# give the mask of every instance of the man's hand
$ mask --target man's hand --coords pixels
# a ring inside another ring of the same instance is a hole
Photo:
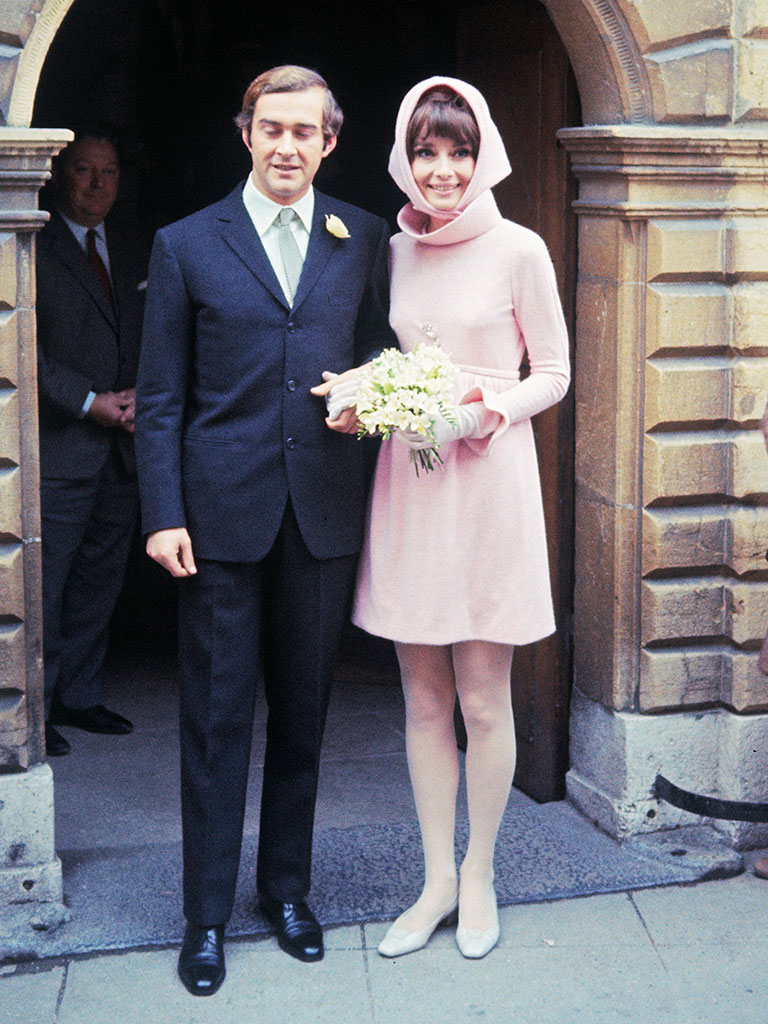
[[[336,420],[331,420],[330,417],[326,417],[326,424],[330,429],[343,434],[357,434],[360,426],[355,409],[349,408],[342,412]]]
[[[121,406],[122,410],[120,421],[120,425],[129,433],[133,433],[134,426],[136,390],[135,387],[118,392],[116,396]]]
[[[179,578],[194,575],[197,571],[194,560],[191,542],[187,529],[182,527],[161,530],[150,533],[147,538],[146,549],[148,555],[171,573],[172,576]]]
[[[357,390],[357,384],[360,374],[365,371],[365,366],[346,371],[340,375],[327,371],[322,373],[323,383],[310,389],[313,395],[326,398],[329,414],[325,421],[330,429],[340,433],[353,434],[358,433],[359,425],[354,400]]]
[[[101,426],[109,428],[122,425],[122,418],[124,414],[125,402],[118,394],[110,391],[96,394],[86,415]]]

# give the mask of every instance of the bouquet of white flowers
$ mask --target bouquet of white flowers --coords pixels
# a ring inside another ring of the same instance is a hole
[[[428,472],[435,468],[433,459],[442,464],[434,434],[435,419],[439,414],[451,423],[455,422],[452,386],[458,369],[439,345],[423,343],[406,354],[394,348],[384,350],[371,364],[368,373],[361,376],[355,403],[360,426],[357,437],[377,434],[388,440],[396,430],[419,434],[433,445],[411,450],[410,454],[418,476],[420,468]]]

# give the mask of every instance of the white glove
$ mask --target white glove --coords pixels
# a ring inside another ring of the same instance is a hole
[[[331,421],[336,421],[344,410],[355,407],[359,381],[355,376],[333,386],[326,396],[326,401],[328,416]],[[330,380],[335,375],[327,371],[322,374],[324,380]]]
[[[396,439],[416,450],[440,447],[447,443],[480,434],[481,418],[486,409],[480,402],[457,406],[454,412],[455,423],[451,423],[441,415],[436,416],[433,429],[434,441],[416,432],[401,430],[397,430],[394,435]]]

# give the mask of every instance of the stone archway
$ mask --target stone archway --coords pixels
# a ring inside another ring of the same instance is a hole
[[[765,377],[759,329],[768,314],[765,177],[768,166],[768,50],[758,8],[745,0],[729,5],[689,5],[680,13],[636,0],[543,0],[568,49],[578,82],[586,127],[561,132],[580,182],[577,353],[577,514],[575,658],[570,796],[582,809],[615,835],[677,825],[686,819],[654,799],[652,782],[659,771],[688,788],[736,799],[765,799],[768,690],[756,671],[754,649],[768,611],[768,596],[756,514],[756,496],[765,490],[756,429]],[[68,132],[29,128],[35,91],[46,52],[73,0],[9,0],[0,16],[0,186],[4,199],[0,216],[0,517],[0,670],[0,907],[20,906],[28,922],[47,906],[55,918],[61,898],[61,871],[53,848],[53,787],[42,749],[36,414],[34,359],[34,231],[43,224],[36,199],[53,155],[68,139]],[[748,842],[757,833],[741,827],[730,831],[735,842]]]
[[[14,43],[20,46],[16,65],[12,78],[12,86],[5,115],[5,123],[10,126],[26,127],[30,126],[36,89],[43,64],[52,41],[74,0],[47,0],[43,3],[10,4],[12,10],[2,17],[8,23],[2,27],[7,30],[15,29]]]

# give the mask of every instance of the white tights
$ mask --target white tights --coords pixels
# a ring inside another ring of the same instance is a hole
[[[493,884],[493,858],[497,832],[506,806],[515,769],[516,747],[510,689],[512,646],[481,641],[468,641],[448,646],[396,644],[405,697],[407,759],[422,838],[426,879],[421,896],[397,921],[401,927],[418,932],[448,905],[457,887],[454,838],[459,766],[453,720],[455,700],[457,693],[467,731],[466,776],[470,833],[468,847],[462,864],[459,892],[459,917],[465,928],[484,929],[491,927],[497,913]]]

